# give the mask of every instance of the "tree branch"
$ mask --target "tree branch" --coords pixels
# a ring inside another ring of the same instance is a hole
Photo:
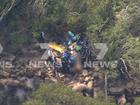
[[[0,17],[0,24],[4,18],[5,17],[6,17],[15,6],[18,5],[21,0],[12,0],[12,5],[11,3],[10,7],[7,7],[1,12]]]

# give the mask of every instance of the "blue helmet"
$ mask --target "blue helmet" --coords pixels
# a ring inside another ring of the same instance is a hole
[[[70,31],[68,31],[68,35],[72,37],[76,36]]]
[[[75,64],[76,60],[76,58],[72,56],[71,56],[69,60],[70,63]]]

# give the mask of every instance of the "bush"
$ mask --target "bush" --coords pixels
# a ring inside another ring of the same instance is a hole
[[[10,38],[12,43],[12,45],[19,45],[26,44],[31,42],[31,35],[25,35],[25,33],[17,32],[12,33],[10,34]]]
[[[88,98],[81,95],[83,94],[72,92],[71,89],[65,87],[64,85],[60,84],[50,84],[46,85],[42,84],[38,90],[32,94],[32,99],[24,103],[23,105],[103,105],[105,104],[101,102],[103,101],[96,100],[91,98]]]

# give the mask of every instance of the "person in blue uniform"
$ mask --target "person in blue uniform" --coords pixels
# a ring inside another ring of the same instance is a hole
[[[43,32],[42,31],[39,37],[39,43],[45,43],[45,33]]]
[[[70,32],[72,31],[68,31],[67,35],[68,35],[66,40],[65,45],[71,45],[74,40],[75,42],[76,38],[74,34],[74,33]]]

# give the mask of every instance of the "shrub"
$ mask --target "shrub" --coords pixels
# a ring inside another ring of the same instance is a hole
[[[32,99],[24,103],[23,105],[103,105],[105,104],[100,101],[95,99],[89,98],[82,96],[82,94],[73,92],[72,91],[71,89],[65,87],[64,85],[60,84],[52,84],[52,83],[47,85],[43,84],[42,84],[38,90],[32,94]]]

